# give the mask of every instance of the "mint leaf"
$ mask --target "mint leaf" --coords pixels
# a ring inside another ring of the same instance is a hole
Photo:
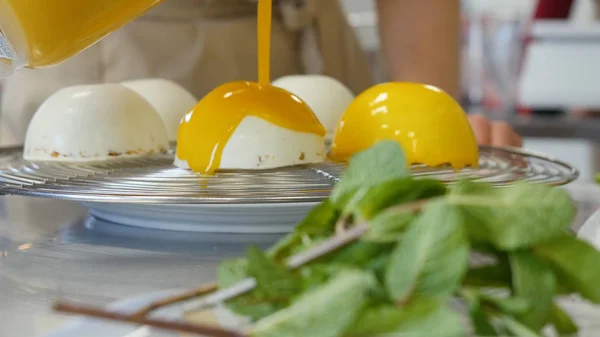
[[[217,279],[219,288],[226,288],[248,277],[249,277],[248,270],[248,260],[241,258],[237,258],[239,259],[234,259],[225,261],[220,264],[217,271]]]
[[[462,180],[455,183],[450,189],[449,194],[456,195],[485,195],[494,191],[494,187],[490,184],[482,182],[476,182],[468,180]]]
[[[270,315],[288,305],[291,297],[301,290],[301,286],[300,281],[283,268],[267,258],[257,248],[249,248],[248,259],[237,259],[226,261],[220,264],[218,270],[217,277],[219,288],[223,289],[233,285],[240,281],[249,277],[255,277],[258,284],[256,288],[250,292],[227,302],[227,306],[234,312],[242,316],[248,317],[253,320],[257,320]]]
[[[325,261],[332,263],[350,265],[356,267],[363,267],[368,264],[374,259],[382,254],[387,255],[394,249],[395,244],[385,243],[379,243],[364,241],[360,241],[341,249],[337,252],[332,253]]]
[[[397,245],[392,254],[385,278],[385,285],[393,300],[402,302],[414,296],[423,296],[444,298],[450,296],[454,291],[466,272],[469,255],[469,244],[461,213],[454,207],[441,202],[429,203],[419,217],[409,227],[404,237]]]
[[[502,316],[502,320],[507,330],[511,332],[514,336],[525,337],[542,337],[538,334],[527,327],[511,317],[507,316]]]
[[[370,229],[363,239],[363,240],[383,243],[388,242],[396,242],[402,237],[409,224],[418,217],[412,212],[398,212],[386,211],[376,216],[369,224]]]
[[[491,323],[494,316],[501,314],[511,317],[517,315],[522,315],[528,312],[532,306],[526,299],[515,297],[498,297],[491,295],[484,290],[467,288],[459,290],[459,293],[466,301],[469,305],[469,311],[471,318],[471,322],[478,336],[497,336],[499,332],[495,329],[499,327]]]
[[[469,313],[475,332],[478,336],[485,336],[487,337],[498,336],[498,334],[491,322],[491,320],[488,316],[482,309],[481,307],[477,306],[471,306],[469,309]]]
[[[304,220],[297,225],[296,231],[303,234],[312,235],[330,234],[334,230],[336,221],[338,220],[340,213],[333,203],[328,198],[311,211]]]
[[[523,298],[515,297],[497,297],[484,293],[480,293],[480,300],[484,305],[490,306],[504,313],[512,316],[525,314],[534,305],[527,300]]]
[[[453,311],[445,304],[436,300],[430,299],[421,299],[402,309],[403,317],[399,320],[398,325],[388,336],[432,337],[465,337],[465,331],[459,314]]]
[[[600,268],[598,268],[598,261],[600,261],[600,252],[596,250],[593,246],[570,235],[566,234],[553,240],[539,244],[534,247],[535,254],[548,260],[556,273],[559,280],[567,283],[568,288],[580,293],[582,296],[595,303],[600,304]]]
[[[261,251],[254,246],[250,246],[247,253],[248,267],[248,273],[256,279],[257,283],[257,289],[261,290],[266,297],[276,299],[282,301],[291,297],[301,290],[301,286],[298,279],[285,267],[276,263],[270,259]]]
[[[415,179],[410,176],[386,181],[375,185],[369,185],[359,188],[346,205],[344,209],[344,214],[351,214],[356,218],[369,220],[383,210],[391,206],[398,205],[413,201],[441,196],[446,193],[446,187],[438,181],[429,179]]]
[[[578,328],[568,315],[563,309],[556,304],[554,304],[550,313],[550,321],[558,333],[565,336],[569,336],[574,335],[578,332]]]
[[[323,285],[306,293],[290,306],[274,314],[259,321],[251,332],[251,336],[260,337],[338,337],[351,325],[368,297],[368,292],[377,284],[371,274],[356,270],[348,270],[341,273]]]
[[[299,272],[301,277],[303,286],[305,291],[319,287],[335,276],[349,269],[353,268],[353,266],[336,263],[325,263],[323,264],[314,264],[301,268]],[[381,254],[366,265],[362,266],[362,270],[371,274],[375,275],[378,281],[385,266],[384,263],[388,254]],[[382,287],[376,287],[370,290],[369,297],[370,305],[385,303],[389,303],[389,297],[384,288]]]
[[[254,291],[239,298],[232,299],[226,303],[227,307],[233,312],[240,316],[245,317],[253,321],[256,321],[273,314],[284,307],[285,307],[285,304],[277,303],[273,302],[272,299],[266,298],[260,292]]]
[[[363,309],[353,324],[347,331],[347,335],[352,336],[366,336],[368,337],[383,334],[387,334],[394,331],[399,325],[406,315],[404,311],[396,306],[388,304],[375,307],[370,307]]]
[[[381,141],[369,149],[359,153],[352,157],[349,163],[349,166],[333,190],[331,197],[332,202],[339,206],[343,206],[360,187],[366,187],[376,185],[383,182],[407,176],[407,165],[404,153],[399,144],[394,141]]]
[[[293,251],[300,251],[299,247],[303,246],[303,237],[312,237],[332,234],[335,228],[335,224],[339,216],[339,212],[335,207],[331,201],[327,199],[311,210],[307,216],[296,227],[294,232],[289,234],[275,244],[268,252],[268,256],[276,260],[280,260],[290,256]]]
[[[327,264],[312,264],[304,267],[299,270],[300,276],[303,284],[303,288],[306,290],[312,289],[322,285],[326,282],[333,276],[348,269],[348,266],[342,265],[329,263]]]
[[[302,235],[296,231],[288,234],[275,243],[268,251],[267,255],[271,258],[275,260],[281,260],[286,258],[290,256],[292,250],[296,247],[302,244]]]
[[[460,293],[466,301],[468,305],[468,309],[472,324],[476,334],[479,336],[484,336],[489,337],[498,335],[496,330],[490,321],[490,319],[487,314],[483,309],[481,305],[480,297],[478,292],[474,290],[462,290]]]
[[[229,309],[239,315],[247,317],[253,320],[257,320],[267,316],[275,312],[288,303],[275,303],[259,289],[255,289],[249,293],[229,301],[226,303]],[[248,261],[245,259],[236,259],[223,262],[219,266],[217,276],[219,288],[223,289],[235,284],[240,281],[251,276],[248,272]]]
[[[510,289],[512,280],[510,266],[507,264],[501,263],[495,265],[471,268],[470,267],[463,281],[463,285],[473,287],[505,288]]]
[[[476,242],[490,243],[500,250],[517,250],[562,235],[568,228],[576,213],[568,194],[563,190],[536,184],[519,184],[501,189],[489,190],[483,185],[478,189],[472,182],[467,192],[454,191],[448,197],[448,202],[454,205],[460,206],[466,218],[470,236]]]
[[[373,273],[377,278],[379,280],[383,282],[385,275],[386,270],[390,260],[390,254],[386,252],[375,257],[368,263],[363,267],[367,270]],[[381,291],[386,293],[385,287]],[[387,292],[386,295],[387,298]]]
[[[346,335],[356,337],[370,337],[379,335],[386,336],[429,337],[463,337],[465,332],[462,325],[459,315],[451,310],[441,302],[430,299],[423,299],[401,308],[388,304],[364,309],[351,327],[346,331]]]
[[[553,270],[548,266],[546,262],[541,260],[529,251],[512,252],[509,256],[512,271],[514,295],[523,298],[533,304],[529,309],[527,313],[518,317],[521,322],[532,329],[537,331],[546,325],[553,305],[553,299],[555,295],[557,286],[555,276]]]

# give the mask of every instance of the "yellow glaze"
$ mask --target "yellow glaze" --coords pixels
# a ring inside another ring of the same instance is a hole
[[[212,174],[219,168],[223,151],[228,141],[244,118],[251,116],[258,117],[280,127],[294,131],[316,134],[323,137],[327,132],[312,111],[301,99],[287,91],[270,85],[270,39],[272,19],[272,0],[259,0],[258,23],[259,83],[242,81],[224,84],[207,95],[184,118],[178,132],[178,142],[177,155],[179,159],[185,160],[193,171],[202,174]]]
[[[479,158],[478,147],[472,130],[465,113],[458,103],[450,96],[436,87],[414,83],[386,83],[372,87],[357,97],[346,111],[338,125],[329,157],[337,161],[346,161],[354,154],[368,148],[380,140],[397,140],[404,150],[409,164],[424,164],[430,166],[449,164],[457,170],[468,166],[477,167]]]
[[[258,38],[258,82],[262,85],[266,85],[270,84],[270,59],[272,18],[272,0],[259,0],[258,7],[258,30],[257,34]]]
[[[283,89],[268,85],[264,86],[254,82],[239,81],[225,84],[214,90],[202,99],[185,117],[179,129],[177,155],[179,159],[185,160],[193,171],[202,174],[212,174],[219,168],[223,151],[229,139],[243,119],[249,116],[254,116],[265,120],[275,125],[294,131],[316,134],[323,137],[326,131],[312,111],[300,98]]]

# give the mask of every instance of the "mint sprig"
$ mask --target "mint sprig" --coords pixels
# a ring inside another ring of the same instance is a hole
[[[358,189],[377,185],[384,182],[404,177],[408,175],[406,160],[403,152],[397,143],[390,141],[378,142],[370,151],[362,152],[354,156],[350,161],[349,167],[343,175],[341,180],[336,186],[330,198],[333,203],[342,208],[345,203],[349,200]]]
[[[371,274],[358,270],[350,269],[341,272],[332,279],[326,282],[321,286],[301,295],[296,301],[286,308],[257,322],[252,331],[252,336],[261,337],[308,336],[315,337],[333,337],[341,335],[344,331],[356,318],[363,305],[368,299],[368,293],[370,289],[376,286],[376,281]]]
[[[458,209],[442,202],[436,202],[427,206],[420,217],[415,220],[410,226],[392,254],[386,273],[385,283],[390,296],[395,302],[404,303],[418,296],[433,297],[443,299],[450,297],[457,288],[466,271],[469,257],[469,243],[466,229],[463,225],[462,215]],[[439,226],[438,219],[444,219],[444,226]]]
[[[554,297],[557,291],[557,281],[553,271],[549,265],[529,251],[511,252],[509,256],[513,278],[513,289],[515,296],[519,296],[527,300],[533,304],[525,314],[519,316],[519,320],[532,329],[539,330],[547,323],[552,309]]]
[[[596,267],[600,252],[569,234],[567,230],[575,214],[575,208],[566,192],[553,187],[521,183],[498,190],[487,184],[465,181],[448,188],[436,181],[416,179],[408,175],[404,156],[399,146],[392,142],[382,142],[355,157],[329,199],[316,207],[296,229],[264,254],[252,248],[246,258],[225,262],[219,269],[219,286],[225,287],[247,277],[253,277],[258,284],[254,290],[227,303],[232,310],[257,322],[250,334],[259,337],[354,337],[399,336],[458,337],[476,333],[489,335],[541,336],[545,327],[552,326],[561,333],[573,333],[577,329],[566,313],[556,305],[558,295],[579,294],[596,303],[600,303],[600,269]],[[288,271],[284,263],[289,257],[328,241],[355,226],[363,233],[366,225],[369,229],[359,240],[346,245],[292,271]],[[482,257],[484,262],[472,263]]]
[[[448,202],[461,208],[467,219],[465,223],[469,229],[473,241],[490,244],[501,250],[510,251],[528,247],[532,245],[564,234],[577,213],[567,193],[562,190],[540,185],[520,183],[503,189],[486,189],[485,184],[475,184],[476,190],[472,192],[465,192],[463,186],[458,187],[464,191],[451,193],[448,197]]]
[[[544,258],[550,263],[559,281],[567,286],[567,289],[574,293],[578,293],[594,303],[600,304],[600,268],[598,268],[598,261],[600,261],[600,255],[598,251],[588,243],[568,234],[565,234],[553,240],[537,244],[533,249],[535,254]]]

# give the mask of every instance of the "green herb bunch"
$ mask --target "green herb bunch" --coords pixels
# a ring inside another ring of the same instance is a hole
[[[600,252],[568,232],[576,210],[569,197],[563,190],[535,184],[516,184],[510,187],[496,189],[487,184],[464,181],[449,187],[435,180],[413,178],[407,172],[404,154],[395,142],[382,142],[355,156],[329,199],[320,204],[294,230],[266,253],[252,247],[245,258],[227,261],[219,267],[219,287],[227,287],[247,277],[256,278],[257,286],[253,291],[227,302],[230,309],[255,321],[250,335],[258,337],[347,337],[399,336],[420,337],[499,336],[541,336],[545,328],[553,328],[563,336],[577,333],[577,327],[556,303],[560,295],[577,294],[595,303],[600,303]],[[288,270],[284,263],[287,258],[357,226],[368,226],[368,230],[359,240],[295,270]]]

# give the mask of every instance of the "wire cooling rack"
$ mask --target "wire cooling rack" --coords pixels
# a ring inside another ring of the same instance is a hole
[[[199,176],[172,165],[173,155],[162,155],[149,158],[125,160],[116,162],[71,164],[55,162],[30,162],[22,160],[22,148],[0,148],[0,194],[33,196],[89,202],[177,204],[238,204],[315,202],[326,198],[346,167],[340,164],[328,163],[263,171],[226,171],[209,177]],[[499,187],[508,185],[518,181],[527,181],[558,186],[574,181],[579,175],[577,170],[564,162],[520,149],[481,147],[479,168],[455,171],[447,167],[432,168],[423,166],[410,167],[413,176],[435,178],[448,183],[467,178],[487,182]]]

